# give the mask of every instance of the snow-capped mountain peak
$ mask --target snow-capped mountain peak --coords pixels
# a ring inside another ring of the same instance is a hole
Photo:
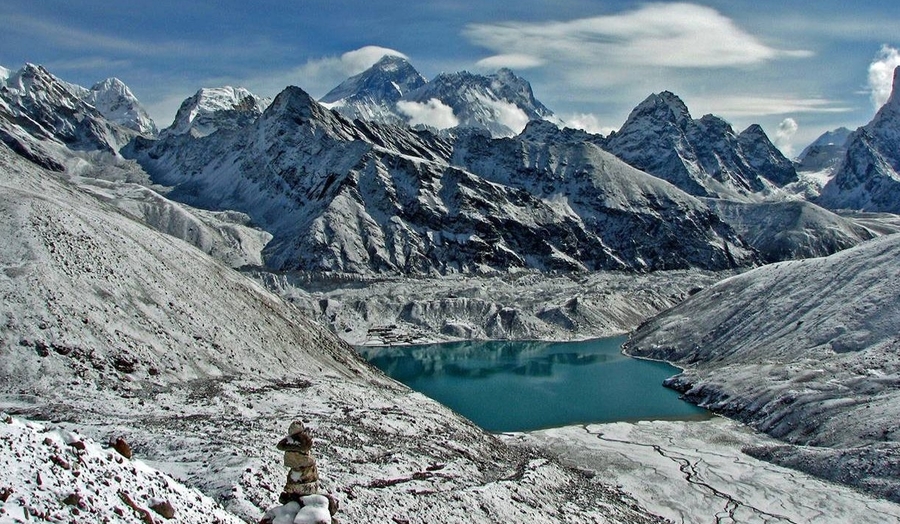
[[[729,123],[719,117],[709,114],[699,119],[692,118],[686,105],[679,97],[668,91],[649,96],[634,109],[620,129],[608,137],[605,147],[631,165],[668,181],[691,194],[698,196],[715,196],[742,199],[752,198],[752,194],[764,190],[768,184],[782,185],[796,180],[796,173],[792,163],[778,151],[759,126],[751,126],[738,136]]]
[[[668,90],[657,94],[652,94],[649,96],[634,109],[626,121],[626,126],[631,121],[650,117],[665,122],[669,122],[681,124],[692,118],[687,107],[683,101],[676,95]]]
[[[0,96],[6,120],[18,126],[21,131],[41,141],[48,141],[73,150],[100,150],[115,153],[137,133],[152,134],[153,125],[152,121],[125,85],[120,82],[101,83],[95,91],[58,79],[42,66],[29,63],[17,71],[9,74],[0,89]]]
[[[469,127],[488,130],[495,137],[508,137],[518,134],[530,120],[544,119],[559,123],[551,111],[536,100],[529,82],[505,68],[486,76],[467,72],[441,73],[428,83],[403,57],[386,56],[369,69],[343,82],[320,100],[324,105],[341,113],[348,118],[392,124],[423,125],[437,129],[452,127]]]
[[[396,104],[404,95],[426,84],[426,80],[405,58],[392,55],[386,55],[368,69],[344,81],[321,98],[320,102],[326,106],[337,110],[349,118],[390,123],[406,123],[406,119],[397,113]]]
[[[848,139],[846,145],[847,151],[833,178],[824,187],[818,203],[827,207],[900,213],[900,66],[894,70],[892,95],[879,110],[870,123],[854,132]]]
[[[59,80],[42,66],[30,63],[26,63],[24,67],[10,74],[6,80],[6,88],[13,94],[19,97],[30,97],[44,101],[51,100],[70,108],[75,107],[80,96],[73,92],[72,85]]]
[[[133,94],[127,85],[117,78],[109,78],[95,84],[86,94],[85,99],[95,107],[106,118],[125,127],[146,135],[155,135],[158,131],[156,126],[149,114]]]
[[[178,111],[172,125],[164,131],[171,134],[182,134],[189,133],[197,137],[207,136],[221,129],[232,130],[247,124],[261,115],[270,101],[255,95],[243,87],[224,86],[215,88],[202,88],[194,95],[183,102]]]
[[[393,55],[386,55],[368,69],[346,80],[322,97],[320,101],[327,104],[333,104],[349,98],[368,96],[375,100],[382,99],[395,101],[406,93],[424,85],[427,81],[405,58]]]
[[[805,172],[820,172],[829,177],[833,174],[833,171],[846,154],[848,141],[852,131],[845,127],[841,127],[824,133],[802,150],[798,158],[798,171]]]

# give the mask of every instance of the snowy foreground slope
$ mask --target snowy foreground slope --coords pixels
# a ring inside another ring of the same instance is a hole
[[[896,327],[900,325],[900,234],[881,237],[828,257],[768,265],[716,284],[642,326],[625,346],[630,355],[669,360],[687,369],[669,382],[670,386],[684,392],[686,399],[747,423],[785,442],[782,446],[768,446],[750,450],[756,456],[857,487],[892,500],[900,501],[900,341]]]
[[[204,522],[223,524],[238,524],[242,521],[226,511],[212,499],[137,460],[126,459],[116,451],[75,433],[5,416],[0,419],[0,523],[37,522],[101,521],[105,517],[123,522],[147,522],[147,518],[186,524]]]
[[[292,419],[302,418],[313,431],[322,485],[340,500],[342,519],[348,522],[500,522],[655,522],[624,493],[528,449],[511,448],[437,404],[390,381],[358,359],[348,346],[298,313],[296,309],[182,241],[155,232],[94,197],[0,146],[0,304],[4,325],[0,340],[0,409],[17,417],[46,419],[101,443],[120,435],[131,444],[135,457],[215,499],[229,512],[250,521],[257,520],[265,508],[274,504],[286,476],[275,445]],[[123,518],[114,511],[96,517],[111,522],[135,522],[134,512],[122,503]],[[98,497],[115,497],[98,486]],[[189,512],[179,504],[176,515]]]

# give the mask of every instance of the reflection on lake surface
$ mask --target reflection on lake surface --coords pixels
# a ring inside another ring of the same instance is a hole
[[[663,379],[678,373],[679,369],[664,363],[632,359],[621,354],[620,348],[626,337],[611,338],[565,343],[493,341],[395,347],[363,347],[357,349],[367,360],[395,379],[450,407],[490,431],[523,431],[581,423],[608,422],[626,420],[704,418],[708,412],[679,399],[677,393],[661,386]]]

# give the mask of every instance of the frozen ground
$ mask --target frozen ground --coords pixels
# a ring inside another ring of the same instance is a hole
[[[662,421],[563,427],[525,434],[504,434],[504,440],[538,446],[558,455],[567,463],[593,473],[605,482],[616,484],[634,495],[643,506],[675,522],[692,523],[858,523],[895,522],[900,520],[900,505],[870,496],[848,487],[824,481],[810,475],[753,458],[743,453],[741,448],[778,445],[777,441],[723,417],[702,422],[676,422]]]

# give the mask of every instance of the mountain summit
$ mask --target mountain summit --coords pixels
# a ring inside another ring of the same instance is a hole
[[[652,94],[633,110],[620,130],[609,135],[605,148],[633,166],[670,182],[687,192],[696,196],[740,198],[761,191],[771,184],[780,186],[798,179],[792,163],[779,152],[759,126],[752,126],[738,135],[727,122],[715,115],[706,115],[699,119],[693,119],[683,101],[673,93],[665,91],[658,94]]]
[[[893,89],[890,99],[879,110],[871,122],[853,133],[847,140],[846,154],[834,177],[823,189],[818,203],[829,208],[843,208],[870,211],[900,213],[900,66],[894,70]]]
[[[552,112],[535,98],[530,83],[504,68],[491,75],[480,75],[467,72],[442,73],[428,83],[403,57],[385,56],[367,70],[346,80],[320,99],[321,103],[349,118],[392,124],[420,125],[437,129],[460,127],[487,130],[495,137],[508,137],[520,133],[529,121],[542,119],[557,121]]]
[[[351,119],[373,120],[388,123],[405,123],[406,119],[396,113],[396,103],[407,93],[425,85],[427,80],[404,58],[386,54],[370,68],[346,80],[326,94],[320,101],[323,105],[337,110]]]
[[[236,129],[251,122],[261,115],[270,101],[259,97],[245,89],[240,87],[225,86],[217,88],[202,88],[182,103],[171,126],[165,132],[172,134],[182,134],[189,133],[197,137],[207,136],[221,129]]]
[[[152,136],[155,132],[155,125],[130,91],[121,81],[110,79],[96,85],[90,90],[61,80],[39,65],[27,64],[16,72],[5,71],[6,78],[0,82],[0,131],[4,141],[18,151],[35,148],[24,145],[28,140],[25,135],[38,140],[45,152],[39,154],[34,151],[28,154],[31,158],[46,157],[40,163],[49,165],[46,156],[47,145],[51,144],[77,151],[102,151],[114,154],[135,135],[142,134]]]

